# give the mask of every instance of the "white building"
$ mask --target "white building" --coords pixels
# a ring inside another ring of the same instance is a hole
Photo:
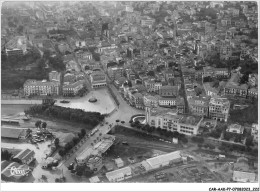
[[[247,172],[237,171],[233,171],[233,181],[235,181],[241,183],[241,182],[245,183],[249,183],[256,182],[256,175],[255,173]]]
[[[159,127],[162,129],[165,129],[172,132],[177,131],[183,134],[188,135],[197,135],[199,127],[200,124],[203,119],[203,117],[195,116],[179,115],[177,114],[177,110],[161,108],[161,107],[154,108],[146,107],[146,121],[150,126]]]
[[[230,104],[229,100],[227,98],[223,98],[215,96],[210,99],[209,106],[209,117],[213,119],[227,122],[228,116],[229,116]]]
[[[75,42],[77,48],[81,48],[86,47],[86,41],[80,40]]]
[[[143,97],[144,103],[144,105],[148,107],[157,107],[159,103],[158,100],[159,102],[159,98],[155,96],[150,95],[146,95]]]
[[[198,133],[199,126],[201,122],[203,119],[203,117],[195,116],[183,116],[183,118],[179,121],[178,126],[178,132],[179,132],[186,135],[197,135]]]
[[[149,17],[147,17],[142,19],[141,20],[141,26],[148,26],[150,29],[152,27],[155,21],[156,20]]]
[[[63,95],[66,96],[74,96],[78,94],[79,90],[81,90],[83,88],[85,80],[84,82],[84,80],[80,80],[82,81],[78,81],[70,84],[64,84],[62,88],[63,91]]]
[[[111,182],[115,182],[122,181],[124,180],[132,177],[132,171],[130,167],[126,167],[121,169],[120,169],[110,172],[106,173],[106,176],[110,183]]]
[[[35,158],[34,159],[35,153],[36,152],[29,150],[31,149],[27,149],[23,150],[15,156],[12,158],[19,161],[24,164],[28,164],[27,165],[31,163]]]
[[[107,86],[106,77],[106,75],[101,71],[95,71],[90,75],[90,79],[92,88],[98,88]]]
[[[258,124],[252,124],[251,134],[254,138],[254,140],[257,144],[258,142]]]
[[[59,82],[49,82],[45,80],[40,81],[34,80],[27,80],[24,84],[24,92],[25,96],[34,95],[59,95]]]
[[[51,71],[49,74],[49,81],[53,81],[60,82],[61,80],[61,73],[56,71]]]
[[[116,160],[115,158],[115,164],[116,164],[118,168],[120,168],[124,166],[124,163],[122,159],[121,158],[117,158]]]
[[[90,183],[100,183],[100,178],[99,180],[98,176],[94,176],[90,178],[89,179]]]
[[[236,124],[232,124],[230,125],[229,125],[227,130],[225,131],[232,133],[243,134],[244,130],[244,127],[240,126],[242,125]]]
[[[179,150],[174,152],[169,153],[162,155],[161,155],[145,160],[149,166],[146,165],[144,166],[147,171],[156,169],[161,168],[165,166],[168,166],[174,163],[182,162],[182,158]]]

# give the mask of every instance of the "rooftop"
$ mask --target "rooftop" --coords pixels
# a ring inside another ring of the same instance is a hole
[[[179,122],[179,123],[191,125],[195,126],[199,124],[198,123],[202,120],[202,117],[194,116],[183,115],[183,116]]]
[[[100,181],[98,177],[99,176],[94,176],[90,178],[89,179],[90,183],[99,183]]]
[[[29,149],[26,149],[17,154],[14,158],[16,159],[25,160],[26,161],[31,158],[31,157],[35,155],[35,152]]]
[[[26,130],[25,128],[21,128],[5,127],[1,126],[1,137],[12,138],[18,139],[20,137],[18,136],[24,135],[26,134]]]
[[[84,80],[81,80],[67,85],[63,85],[63,88],[75,88],[79,86],[80,85],[84,84]]]
[[[157,156],[146,160],[147,163],[153,168],[157,167],[157,166],[165,163],[166,162],[170,162],[168,161],[175,160],[181,158],[181,156],[180,151],[176,151],[174,152],[173,152],[162,155]]]
[[[114,179],[112,178],[123,177],[126,175],[127,175],[132,172],[131,168],[129,167],[124,167],[124,168],[113,171],[106,173],[106,177],[109,178]]]
[[[52,81],[41,80],[43,81],[32,80],[31,79],[27,80],[24,84],[24,86],[56,86],[60,83]]]
[[[245,182],[255,182],[256,178],[256,174],[251,172],[234,171],[233,171],[233,179],[234,181]]]
[[[230,105],[230,101],[226,98],[221,97],[217,96],[212,96],[210,100],[210,104],[219,105]]]
[[[77,158],[79,161],[80,159],[80,161],[85,159],[91,155],[96,155],[101,154],[107,151],[112,145],[115,139],[115,136],[109,135],[104,135],[103,139],[99,142],[92,148],[89,148],[81,153]]]

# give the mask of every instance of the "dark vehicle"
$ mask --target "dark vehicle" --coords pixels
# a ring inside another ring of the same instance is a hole
[[[63,101],[60,101],[60,103],[70,103],[70,101],[65,100],[61,100]]]
[[[122,142],[123,145],[130,145],[126,142]]]
[[[74,163],[72,163],[68,166],[68,170],[71,170],[72,173],[74,167]]]

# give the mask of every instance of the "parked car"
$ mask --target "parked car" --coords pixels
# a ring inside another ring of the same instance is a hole
[[[127,142],[123,141],[122,144],[125,145],[129,145]]]
[[[71,170],[72,172],[74,165],[74,163],[72,163],[68,166],[68,170]]]

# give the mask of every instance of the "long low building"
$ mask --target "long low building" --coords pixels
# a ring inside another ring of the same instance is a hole
[[[24,84],[24,93],[26,96],[35,95],[59,95],[59,91],[60,87],[59,82],[56,82],[44,80],[40,81],[28,79]]]
[[[97,156],[95,155],[101,155],[107,151],[113,144],[115,140],[115,136],[111,135],[104,135],[101,141],[96,144],[91,148],[89,148],[82,152],[76,159],[76,160],[78,164],[82,164],[87,163],[88,160],[91,155]]]
[[[146,160],[142,162],[143,167],[147,170],[145,171],[147,171],[160,168],[165,166],[172,165],[170,164],[175,163],[182,162],[182,157],[180,151],[177,151],[173,152],[162,155],[157,156]]]
[[[27,164],[29,164],[34,160],[35,152],[29,149],[25,149],[19,153],[15,156],[14,155],[13,159],[16,160],[21,163],[29,165]]]
[[[107,179],[111,182],[115,182],[122,181],[124,180],[132,177],[132,171],[130,167],[124,167],[124,168],[113,171],[106,173],[106,175]]]
[[[256,174],[251,172],[250,172],[234,171],[233,174],[233,180],[237,182],[249,183],[256,182]]]
[[[3,127],[2,125],[1,130],[1,136],[2,138],[17,139],[25,139],[26,137],[26,130],[25,128],[21,128],[7,127]]]

